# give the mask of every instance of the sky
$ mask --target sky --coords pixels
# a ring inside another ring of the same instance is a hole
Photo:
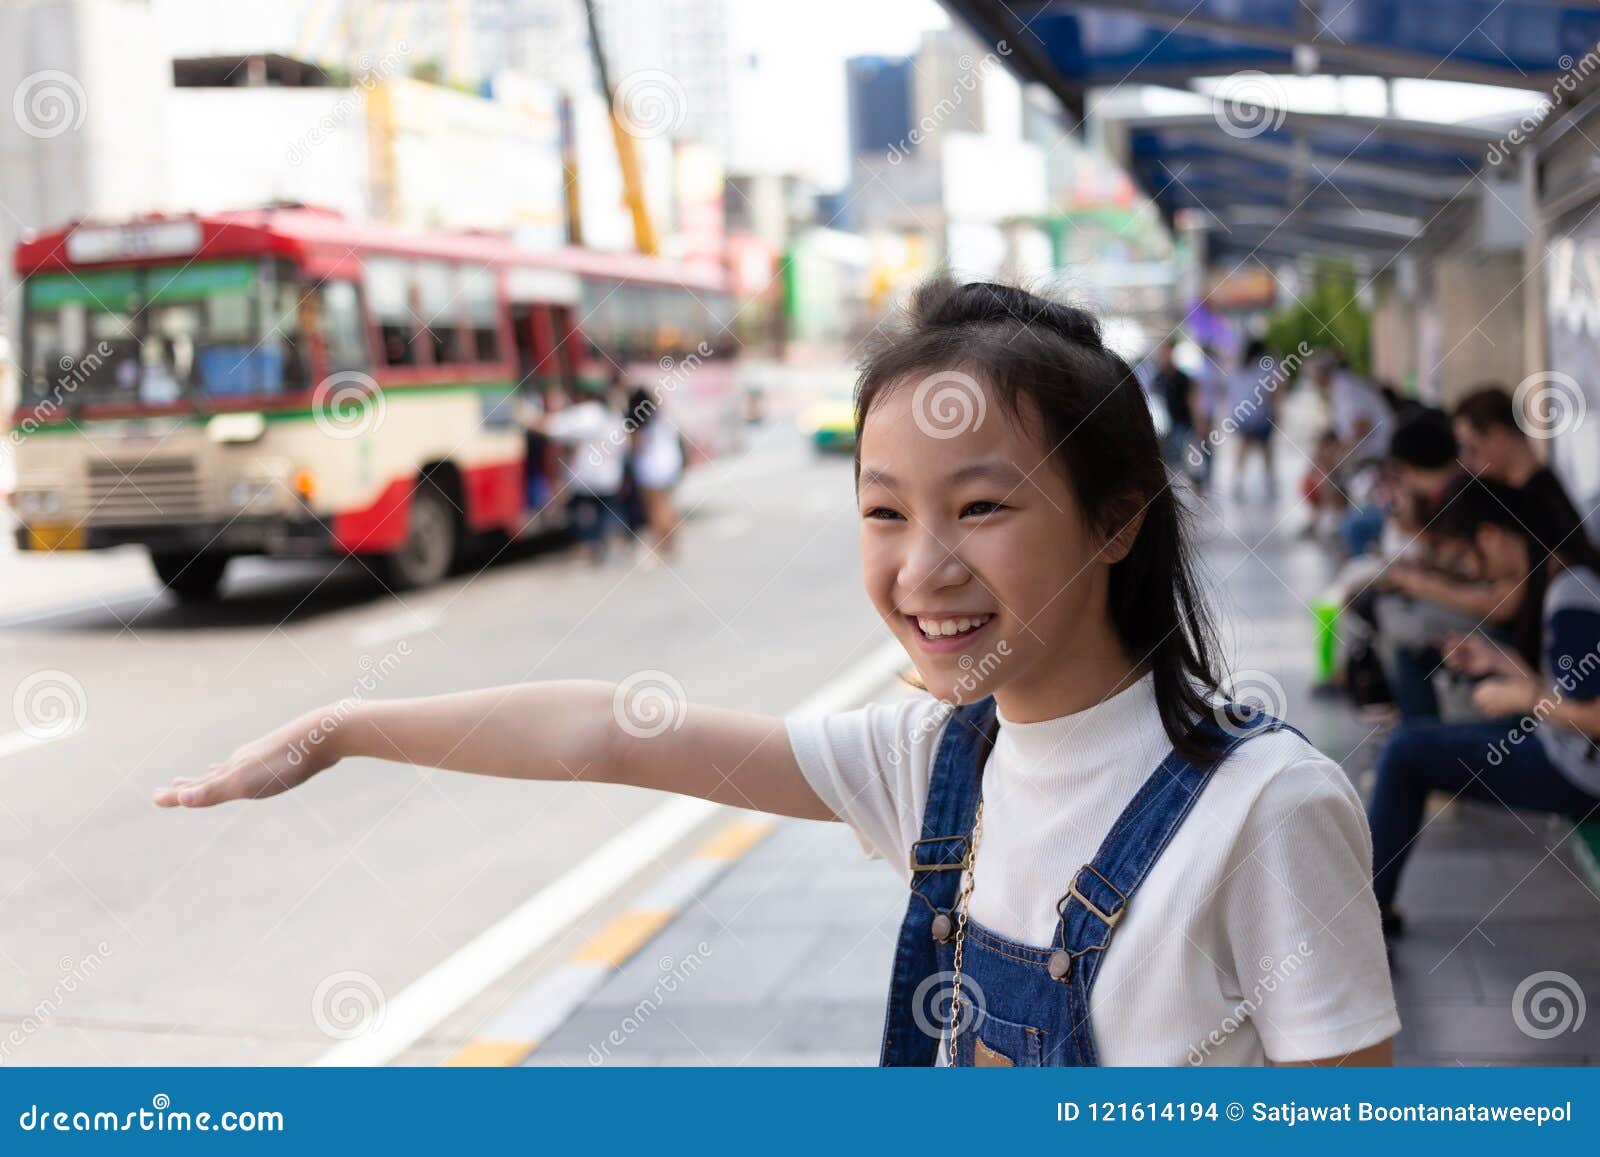
[[[825,188],[843,187],[849,176],[845,78],[845,60],[859,55],[909,55],[915,51],[923,31],[949,26],[949,17],[934,0],[813,0],[801,6],[778,5],[770,0],[736,0],[737,43],[751,46],[761,83],[753,88],[764,105],[761,123],[772,126],[769,146],[773,162],[796,161]]]

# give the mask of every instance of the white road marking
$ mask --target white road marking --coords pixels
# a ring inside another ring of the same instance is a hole
[[[352,634],[352,641],[358,646],[366,647],[418,634],[431,629],[440,620],[440,613],[433,609],[412,607],[398,613],[388,613],[358,627]]]
[[[37,748],[67,737],[75,731],[59,735],[36,736],[20,731],[0,733],[0,758]]]

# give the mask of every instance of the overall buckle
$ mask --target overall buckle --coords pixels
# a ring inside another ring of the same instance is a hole
[[[1101,873],[1091,865],[1085,864],[1074,876],[1069,886],[1067,896],[1063,898],[1061,908],[1070,899],[1075,898],[1110,929],[1114,928],[1119,922],[1126,910],[1127,901],[1126,896]],[[1078,888],[1078,879],[1085,870],[1091,872],[1116,895],[1121,904],[1116,912],[1112,913],[1105,912]]]
[[[969,838],[965,836],[923,837],[912,844],[909,851],[909,866],[912,873],[929,871],[964,870],[970,866],[971,852]],[[925,864],[918,861],[918,848],[930,844],[956,844],[960,850],[959,859],[955,862],[941,862]]]

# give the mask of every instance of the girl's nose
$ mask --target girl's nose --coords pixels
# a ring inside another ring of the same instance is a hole
[[[902,590],[909,596],[963,585],[970,577],[970,572],[962,560],[957,545],[945,542],[940,536],[932,533],[924,533],[916,536],[900,569],[899,579]]]

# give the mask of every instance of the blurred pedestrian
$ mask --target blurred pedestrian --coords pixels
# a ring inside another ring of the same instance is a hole
[[[1269,501],[1275,499],[1277,491],[1273,447],[1275,392],[1279,384],[1277,363],[1261,339],[1251,339],[1246,346],[1241,361],[1228,375],[1226,383],[1226,412],[1222,425],[1235,439],[1233,494],[1236,501],[1242,501],[1245,495],[1245,475],[1251,455],[1259,456],[1264,468],[1266,492]]]
[[[569,524],[584,559],[595,566],[606,560],[610,536],[630,533],[621,504],[624,462],[627,451],[627,436],[621,415],[609,408],[603,395],[596,395],[577,385],[569,386],[563,407],[536,418],[536,428],[561,445],[565,492],[568,497]]]
[[[1509,392],[1496,384],[1479,387],[1460,400],[1452,413],[1454,432],[1460,445],[1461,464],[1475,475],[1501,482],[1524,493],[1529,501],[1548,509],[1563,541],[1571,534],[1585,535],[1583,519],[1558,476],[1541,461],[1517,419],[1514,400]]]
[[[1152,383],[1153,392],[1163,400],[1168,416],[1168,429],[1164,439],[1163,456],[1170,469],[1197,481],[1208,458],[1201,452],[1196,440],[1197,422],[1196,412],[1200,409],[1199,387],[1193,378],[1175,363],[1176,339],[1169,337],[1156,348],[1156,370]]]
[[[631,394],[628,407],[628,423],[631,430],[633,470],[644,510],[647,530],[647,565],[653,565],[653,560],[676,555],[675,531],[679,520],[673,494],[685,468],[681,434],[669,414],[664,412],[658,394],[642,387]]]
[[[1350,369],[1342,349],[1332,347],[1319,352],[1309,366],[1312,381],[1328,403],[1332,428],[1340,440],[1340,460],[1346,469],[1352,469],[1368,461],[1382,459],[1387,455],[1392,419],[1392,410],[1378,386]]]

